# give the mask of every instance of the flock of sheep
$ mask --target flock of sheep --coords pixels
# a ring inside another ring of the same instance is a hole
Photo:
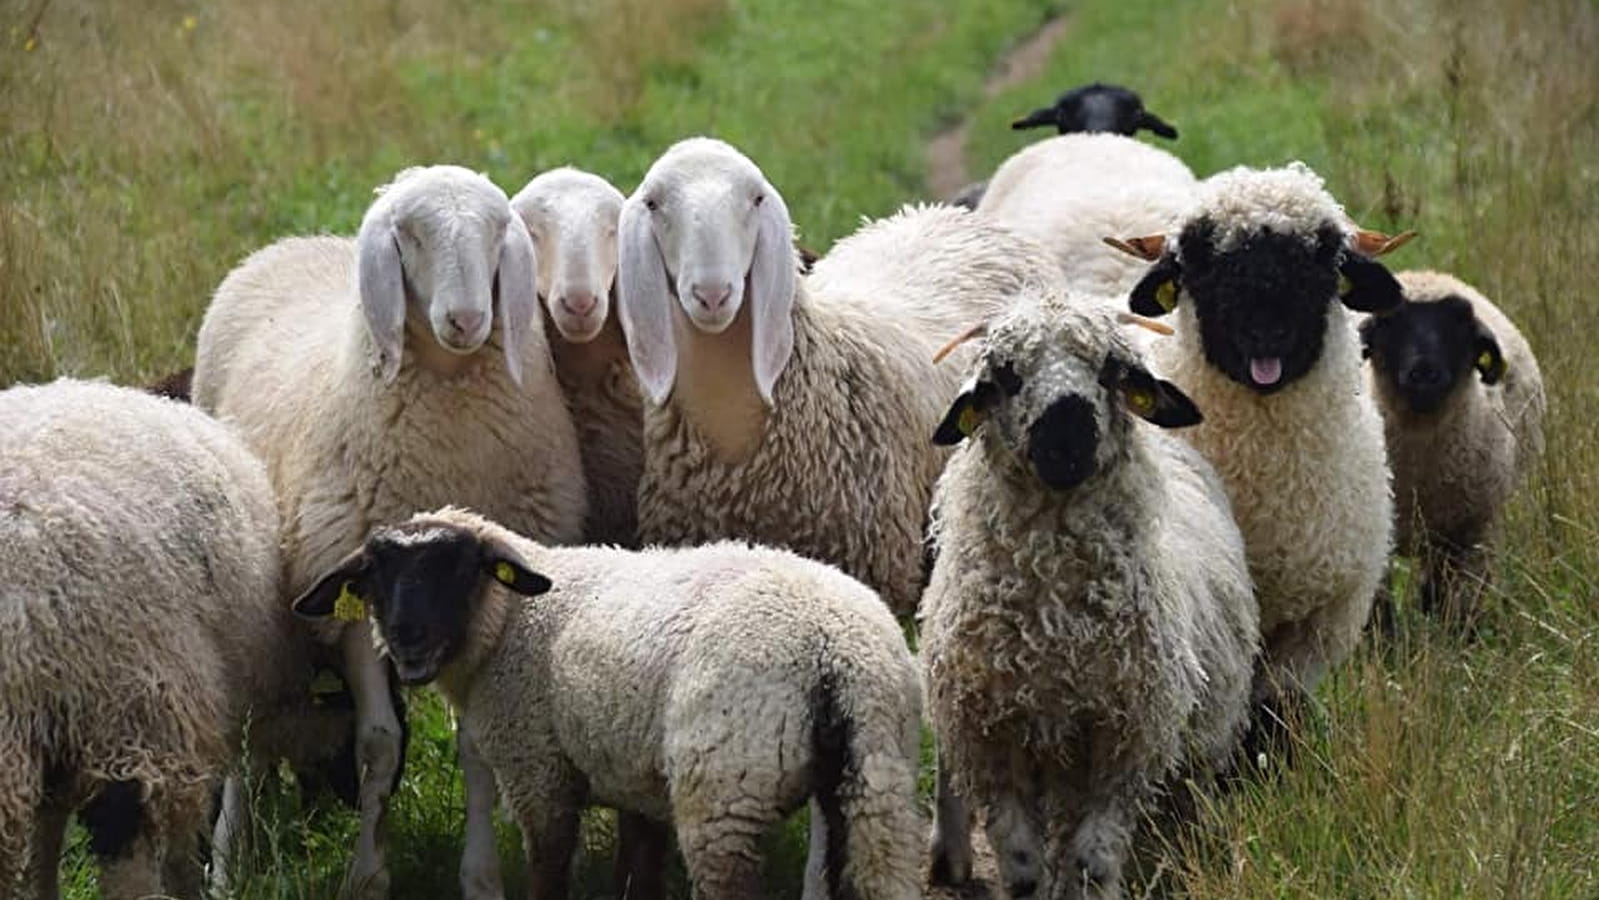
[[[250,771],[341,766],[361,823],[346,886],[357,897],[388,896],[384,817],[405,757],[404,685],[436,684],[454,710],[466,801],[460,884],[467,898],[503,897],[492,815],[501,802],[523,832],[532,898],[564,898],[584,806],[618,809],[620,889],[630,898],[661,896],[663,859],[675,835],[697,898],[759,897],[763,833],[806,804],[812,828],[805,897],[908,898],[971,877],[973,819],[982,822],[1008,897],[1117,896],[1141,816],[1172,799],[1175,785],[1227,772],[1283,718],[1358,643],[1395,548],[1420,560],[1424,604],[1469,625],[1490,570],[1494,522],[1542,442],[1543,391],[1536,361],[1514,326],[1478,291],[1441,272],[1392,273],[1376,258],[1404,240],[1358,229],[1309,168],[1231,169],[1200,180],[1172,154],[1124,136],[1143,126],[1176,137],[1126,89],[1091,85],[1016,125],[1056,122],[1063,133],[1020,150],[961,205],[909,205],[803,262],[783,197],[752,160],[722,141],[691,137],[665,151],[630,196],[576,168],[542,173],[514,196],[458,166],[407,169],[378,192],[355,237],[288,237],[248,257],[218,287],[200,330],[190,404],[102,383],[67,380],[0,391],[0,894],[53,897],[67,817],[80,817],[109,898],[227,891],[249,820]],[[938,789],[930,857],[915,791],[923,712],[939,747]],[[914,614],[921,632],[914,656],[895,617]]]

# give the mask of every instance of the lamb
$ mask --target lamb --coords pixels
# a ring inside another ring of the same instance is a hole
[[[292,597],[359,543],[372,526],[446,503],[470,503],[530,537],[555,544],[581,539],[587,503],[575,429],[557,383],[537,306],[533,244],[502,191],[477,173],[449,165],[403,170],[367,210],[358,237],[287,238],[248,257],[219,287],[200,329],[193,394],[198,406],[238,425],[248,444],[265,459],[279,503],[286,591]],[[336,645],[356,703],[361,830],[349,879],[363,896],[386,896],[388,878],[380,824],[401,763],[401,726],[366,623],[326,627],[323,642]]]
[[[1395,312],[1364,319],[1359,330],[1364,351],[1371,361],[1370,385],[1384,420],[1388,458],[1395,479],[1397,548],[1423,562],[1420,593],[1423,608],[1469,626],[1478,614],[1479,592],[1491,577],[1492,537],[1505,504],[1543,449],[1542,424],[1546,403],[1540,370],[1532,350],[1515,325],[1479,291],[1447,273],[1410,270],[1396,275],[1408,302]]]
[[[1206,179],[1193,211],[1180,223],[1176,239],[1139,241],[1157,259],[1130,293],[1131,309],[1146,316],[1176,312],[1176,338],[1155,344],[1157,366],[1204,408],[1207,421],[1184,434],[1220,472],[1244,538],[1260,610],[1262,661],[1254,696],[1266,705],[1262,736],[1272,733],[1277,704],[1308,695],[1326,669],[1348,656],[1364,626],[1391,547],[1393,506],[1380,417],[1373,398],[1362,390],[1358,344],[1350,311],[1388,313],[1403,301],[1400,286],[1384,266],[1363,252],[1372,233],[1358,232],[1312,170],[1296,162],[1280,169],[1235,168]]]
[[[827,257],[817,263],[815,291],[796,273],[790,220],[782,197],[752,162],[726,143],[697,137],[678,143],[657,160],[622,210],[618,300],[631,358],[643,389],[645,464],[638,499],[642,542],[678,545],[735,537],[783,547],[835,565],[870,586],[897,612],[914,610],[924,576],[921,547],[928,499],[947,452],[917,438],[936,424],[959,374],[930,360],[947,333],[923,334],[908,310],[954,303],[967,323],[1003,306],[1029,277],[1051,277],[1030,243],[961,211],[914,209],[864,231],[882,251],[866,256],[853,278]],[[909,273],[928,272],[896,290],[876,282],[875,267]],[[912,241],[899,241],[925,216],[947,225]]]
[[[1076,133],[1113,133],[1131,137],[1142,128],[1174,141],[1179,136],[1176,129],[1144,108],[1142,98],[1135,92],[1124,87],[1097,82],[1072,89],[1060,95],[1053,106],[1041,108],[1010,123],[1013,131],[1053,125],[1061,135]],[[955,205],[975,210],[981,202],[991,182],[983,181],[966,186],[950,202]]]
[[[833,568],[783,551],[724,542],[686,550],[546,547],[465,510],[447,509],[373,532],[365,544],[325,573],[293,606],[303,616],[326,617],[352,598],[371,613],[399,676],[406,684],[438,683],[493,772],[521,826],[529,860],[530,897],[564,899],[580,808],[593,801],[675,826],[696,898],[747,898],[761,895],[761,834],[810,798],[813,854],[806,876],[805,897],[911,898],[919,895],[915,793],[920,705],[918,674],[895,621],[871,591]],[[632,884],[627,896],[657,896],[660,842],[640,852],[657,860],[649,885]]]
[[[1149,235],[1171,230],[1192,204],[1199,183],[1186,165],[1167,152],[1116,134],[1080,134],[1058,137],[1035,143],[1013,155],[999,167],[977,212],[1024,233],[1047,247],[1065,274],[1072,293],[1090,296],[1124,296],[1144,273],[1143,263],[1108,249],[1102,241],[1106,235]]]
[[[1149,374],[1138,352],[1103,307],[1057,293],[1034,297],[988,327],[983,355],[933,437],[940,444],[961,444],[938,483],[931,534],[939,553],[921,609],[921,647],[931,719],[939,739],[940,793],[933,861],[935,880],[964,881],[971,871],[966,816],[949,789],[979,803],[1009,896],[1117,895],[1137,809],[1174,776],[1213,773],[1228,765],[1246,718],[1259,629],[1244,548],[1220,480],[1195,450],[1160,430],[1197,424],[1201,414],[1176,387]]]
[[[68,816],[77,812],[101,867],[100,893],[109,898],[200,894],[197,838],[210,812],[211,796],[250,721],[250,740],[266,742],[300,731],[285,720],[311,688],[309,641],[280,595],[276,504],[263,465],[228,428],[190,406],[103,383],[64,380],[0,391],[0,631],[5,637],[0,667],[0,896],[55,897]]]
[[[584,542],[637,546],[637,491],[642,468],[641,401],[618,319],[611,312],[618,257],[617,228],[624,196],[602,177],[565,166],[537,175],[510,202],[528,229],[539,257],[538,282],[547,328],[553,326],[559,339],[552,341],[554,366],[577,429],[589,499],[589,514],[584,530]]]

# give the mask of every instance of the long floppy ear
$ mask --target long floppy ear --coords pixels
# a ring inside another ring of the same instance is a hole
[[[624,203],[619,224],[619,266],[617,276],[617,311],[633,366],[646,395],[657,405],[663,404],[672,391],[676,373],[677,357],[673,333],[671,306],[674,301],[669,291],[667,270],[653,232],[649,210],[636,193]]]
[[[357,239],[358,256],[357,263],[359,292],[364,315],[376,354],[372,367],[385,384],[393,382],[401,365],[406,309],[401,258],[397,235],[387,209],[372,211],[364,218]]]
[[[1045,107],[1034,111],[1023,117],[1014,120],[1011,124],[1012,130],[1023,130],[1046,126],[1052,126],[1056,124],[1056,111],[1054,107]]]
[[[1172,383],[1156,378],[1146,369],[1139,365],[1108,356],[1101,370],[1099,378],[1101,385],[1120,394],[1127,411],[1162,428],[1177,428],[1195,425],[1203,422],[1203,416],[1191,399]]]
[[[513,214],[501,244],[496,280],[499,308],[498,313],[501,317],[503,351],[508,372],[518,386],[523,384],[521,357],[537,312],[537,266],[535,250],[528,231],[519,216]]]
[[[1177,129],[1149,111],[1145,110],[1140,113],[1137,123],[1138,128],[1146,129],[1159,136],[1169,139],[1178,139]]]
[[[1476,326],[1477,334],[1474,346],[1474,365],[1485,385],[1493,385],[1499,383],[1507,372],[1508,366],[1502,354],[1499,344],[1490,330],[1478,320]]]
[[[1182,267],[1174,255],[1168,252],[1156,262],[1132,289],[1129,299],[1129,307],[1133,312],[1146,316],[1162,316],[1176,308],[1180,290]]]
[[[972,435],[985,419],[1000,395],[1000,388],[993,383],[974,376],[965,383],[933,435],[932,440],[935,445],[950,446],[960,443],[963,439]]]
[[[291,609],[297,615],[310,619],[334,618],[351,621],[366,618],[366,598],[362,597],[359,590],[360,583],[372,562],[364,544],[347,555],[324,574],[309,588],[291,603]]]
[[[772,406],[774,385],[790,359],[793,347],[793,330],[792,311],[798,276],[791,221],[783,198],[768,183],[755,212],[758,224],[745,302],[750,305],[752,332],[752,364],[757,390],[768,406]]]
[[[1403,288],[1384,265],[1352,249],[1345,249],[1339,267],[1339,298],[1349,308],[1358,311],[1378,314],[1391,312],[1404,303]]]
[[[483,571],[510,590],[527,597],[537,596],[548,592],[553,585],[547,577],[532,570],[518,553],[498,540],[486,538],[482,540],[483,554]]]

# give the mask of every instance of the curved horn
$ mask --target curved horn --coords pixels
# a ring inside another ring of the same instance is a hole
[[[1176,333],[1174,329],[1163,323],[1134,313],[1123,311],[1117,311],[1117,321],[1122,324],[1136,325],[1163,336],[1170,336]]]
[[[1350,240],[1350,246],[1364,255],[1371,257],[1384,255],[1401,247],[1417,236],[1416,230],[1408,230],[1392,237],[1380,231],[1357,228]]]
[[[1154,235],[1150,236],[1122,239],[1109,236],[1102,238],[1105,243],[1123,252],[1147,261],[1154,261],[1160,258],[1165,249],[1166,239],[1165,235]]]
[[[953,338],[937,351],[933,358],[933,362],[937,364],[959,347],[974,338],[986,335],[987,323],[980,323],[975,325]]]

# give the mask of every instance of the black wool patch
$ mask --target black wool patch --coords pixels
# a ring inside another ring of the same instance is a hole
[[[91,851],[100,859],[115,859],[127,856],[145,821],[145,809],[141,794],[141,786],[137,781],[125,781],[108,782],[79,812],[79,819],[89,833]]]

